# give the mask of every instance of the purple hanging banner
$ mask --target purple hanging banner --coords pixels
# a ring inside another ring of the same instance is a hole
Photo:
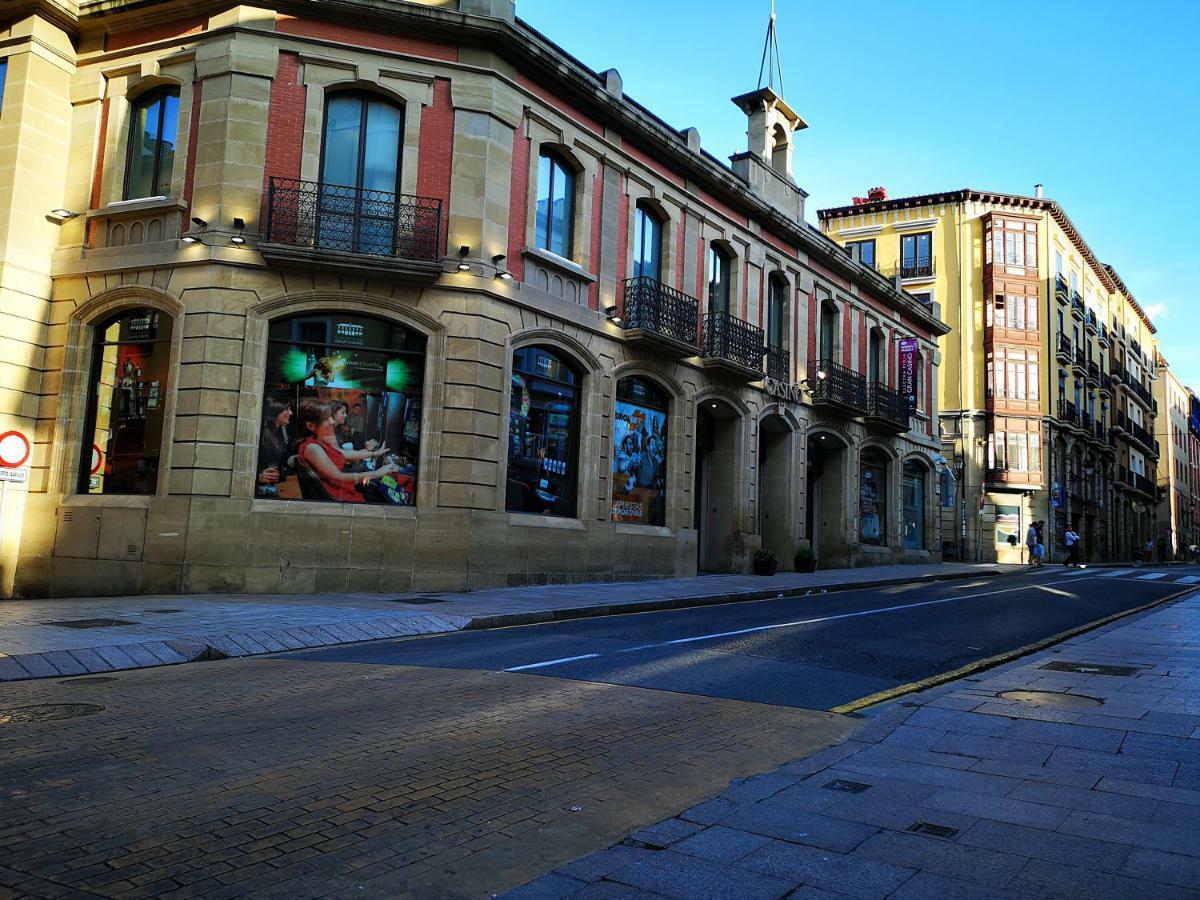
[[[907,401],[910,415],[917,411],[917,361],[919,341],[914,338],[900,339],[899,346],[899,386]]]

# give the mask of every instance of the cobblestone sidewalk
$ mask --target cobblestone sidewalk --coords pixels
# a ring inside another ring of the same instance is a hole
[[[1167,607],[1080,637],[1028,659],[891,705],[848,742],[731,786],[725,793],[632,835],[619,844],[571,863],[506,895],[509,900],[540,898],[663,897],[816,900],[852,897],[943,900],[1033,897],[1116,900],[1200,898],[1200,594]]]
[[[817,590],[841,590],[908,582],[995,574],[997,567],[946,564],[831,570],[808,574],[783,573],[769,578],[734,575],[642,582],[544,586],[489,590],[463,594],[229,595],[179,595],[0,602],[0,682],[96,673],[226,657],[238,657],[370,640],[530,623],[568,617],[758,599]]]

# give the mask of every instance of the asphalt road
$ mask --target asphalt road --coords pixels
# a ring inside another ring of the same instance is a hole
[[[499,630],[329,648],[283,657],[294,660],[479,670],[621,685],[807,709],[831,709],[874,693],[945,672],[1179,592],[1200,582],[1200,568],[1073,570],[1048,566],[1044,570],[1005,576],[572,621]]]

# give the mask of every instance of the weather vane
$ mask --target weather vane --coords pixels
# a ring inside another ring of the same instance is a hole
[[[776,21],[775,0],[771,0],[771,9],[758,80],[760,88],[764,86],[763,77],[765,72],[767,79],[766,85],[774,92],[776,77],[779,82],[779,94],[784,94],[784,86],[781,59],[776,28]]]

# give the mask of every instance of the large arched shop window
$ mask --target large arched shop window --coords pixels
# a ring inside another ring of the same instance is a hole
[[[652,382],[639,377],[627,377],[618,381],[614,428],[614,443],[611,517],[613,521],[661,526],[665,524],[667,455],[667,436],[669,396]]]
[[[580,376],[572,365],[555,350],[534,346],[518,349],[513,353],[506,493],[507,511],[569,517],[576,516],[577,463],[580,425]]]
[[[80,493],[152,495],[156,492],[163,440],[164,408],[167,393],[173,320],[170,315],[151,309],[133,309],[115,315],[96,327],[85,432],[78,489]]]
[[[902,546],[907,549],[925,549],[925,505],[927,468],[913,459],[904,463],[902,478],[902,505],[901,538]]]
[[[888,483],[888,457],[880,449],[869,447],[862,451],[860,467],[860,543],[882,546],[887,543]]]
[[[132,103],[123,198],[127,200],[169,195],[176,148],[179,104],[179,87],[163,87],[143,93]]]
[[[416,503],[426,337],[404,326],[369,317],[339,313],[311,313],[275,321],[270,326],[263,409],[256,476],[257,497],[411,506]]]
[[[342,92],[329,95],[326,106],[322,148],[318,243],[322,248],[391,256],[403,236],[397,234],[397,223],[405,217],[397,204],[403,127],[403,109],[376,95],[358,92]]]

